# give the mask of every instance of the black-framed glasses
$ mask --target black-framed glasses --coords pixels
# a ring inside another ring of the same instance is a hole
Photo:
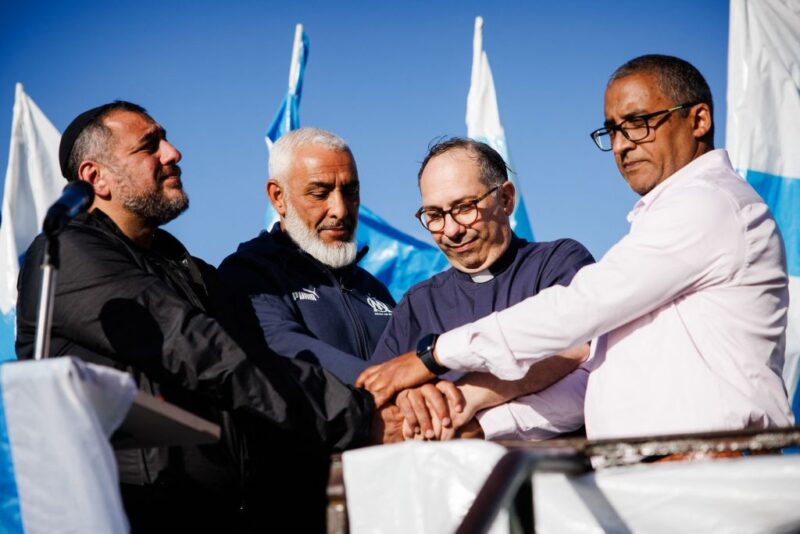
[[[689,102],[663,110],[628,118],[618,124],[604,127],[591,132],[590,136],[600,150],[604,151],[608,151],[612,150],[614,136],[617,131],[621,132],[626,139],[634,143],[641,142],[649,136],[650,130],[658,127],[666,118],[656,124],[651,126],[649,120],[662,115],[667,115],[679,110],[686,109],[699,103],[700,102]]]
[[[478,217],[478,204],[498,189],[501,186],[497,185],[479,197],[474,199],[462,202],[446,210],[435,208],[428,208],[422,207],[416,212],[415,216],[420,222],[424,228],[431,232],[438,232],[444,230],[446,214],[450,214],[454,221],[459,224],[464,226],[468,226],[474,223]]]

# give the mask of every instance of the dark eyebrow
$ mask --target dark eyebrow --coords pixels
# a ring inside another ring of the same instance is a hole
[[[166,138],[166,131],[162,128],[158,127],[151,130],[143,135],[140,140],[139,147],[144,146],[154,141],[159,141]]]

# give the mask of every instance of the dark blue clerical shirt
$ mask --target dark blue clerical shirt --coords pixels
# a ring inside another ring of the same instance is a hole
[[[514,235],[508,249],[489,269],[489,273],[471,275],[452,268],[412,287],[404,296],[393,312],[392,317],[383,333],[373,354],[373,360],[381,361],[415,349],[420,338],[430,333],[442,333],[509,307],[553,285],[568,285],[579,269],[595,261],[588,250],[578,242],[568,239],[546,242],[530,243]]]

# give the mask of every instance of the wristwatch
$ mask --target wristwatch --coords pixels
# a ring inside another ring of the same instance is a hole
[[[420,339],[417,345],[416,354],[429,371],[437,376],[448,372],[450,369],[437,363],[433,355],[435,344],[440,334],[427,334]]]

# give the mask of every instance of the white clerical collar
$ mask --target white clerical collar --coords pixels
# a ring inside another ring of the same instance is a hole
[[[473,282],[480,284],[490,281],[495,277],[488,268],[484,270],[476,273],[470,273],[470,276]]]

